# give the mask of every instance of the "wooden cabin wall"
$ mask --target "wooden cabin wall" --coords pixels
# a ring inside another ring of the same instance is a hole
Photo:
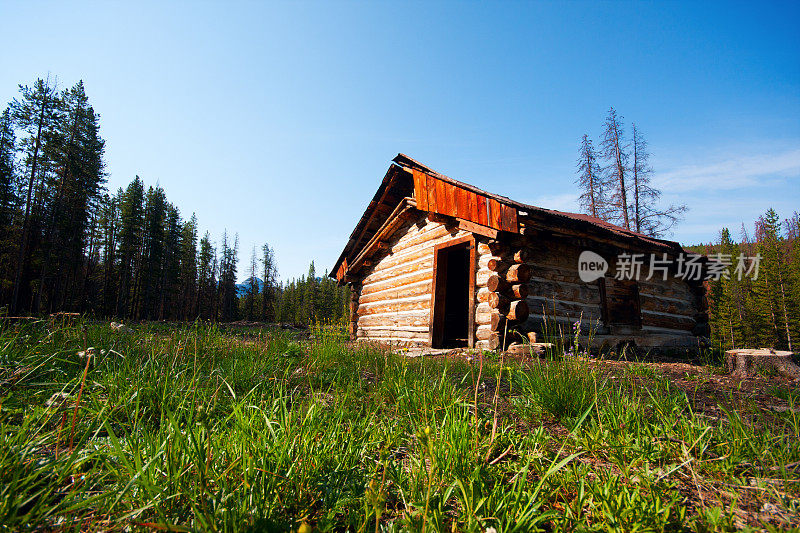
[[[486,339],[491,333],[491,315],[493,310],[488,303],[488,299],[490,291],[487,287],[487,280],[494,272],[488,269],[488,264],[489,260],[496,257],[491,252],[487,243],[488,239],[484,237],[478,237],[477,244],[477,260],[476,289],[477,305],[475,309],[476,341],[476,348],[481,349],[490,349],[489,343]]]
[[[421,213],[395,232],[389,243],[389,250],[373,260],[374,264],[364,271],[364,277],[356,285],[361,289],[351,309],[353,326],[356,339],[401,345],[427,345],[429,340],[434,251],[436,245],[468,235],[466,231],[429,220],[426,214]]]
[[[641,329],[616,326],[605,328],[602,319],[602,301],[599,281],[584,283],[578,276],[578,259],[582,250],[592,250],[601,255],[609,262],[609,268],[605,278],[613,278],[616,274],[616,258],[619,253],[632,251],[605,246],[594,246],[590,239],[577,241],[553,237],[520,237],[513,239],[511,246],[527,249],[532,274],[528,286],[529,292],[527,300],[531,315],[519,328],[522,332],[533,331],[540,335],[558,334],[570,339],[573,324],[580,319],[583,333],[588,333],[590,329],[600,332],[595,337],[595,344],[612,346],[631,339],[640,347],[670,347],[697,348],[698,339],[693,333],[705,310],[701,288],[673,276],[663,281],[660,272],[656,272],[652,280],[645,280],[650,269],[643,266],[638,284],[641,319]],[[545,332],[544,321],[546,316],[549,327]],[[647,254],[645,264],[650,260]]]

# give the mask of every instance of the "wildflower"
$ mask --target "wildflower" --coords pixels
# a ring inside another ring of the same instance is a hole
[[[77,352],[77,356],[81,358],[86,358],[86,357],[90,358],[94,356],[95,354],[95,349],[94,347],[90,347],[85,350],[86,351],[81,351]]]

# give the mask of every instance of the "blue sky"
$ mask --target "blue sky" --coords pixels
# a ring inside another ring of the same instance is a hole
[[[314,258],[319,272],[331,267],[394,156],[401,151],[448,175],[521,201],[555,209],[576,210],[575,163],[580,138],[585,132],[597,140],[608,108],[613,105],[629,125],[634,120],[650,143],[655,184],[663,188],[665,202],[685,202],[691,209],[672,237],[685,244],[713,241],[723,225],[738,229],[772,206],[784,217],[800,207],[800,3],[625,2],[512,3],[438,2],[275,2],[0,2],[0,22],[5,44],[0,59],[0,103],[12,100],[20,83],[31,84],[37,76],[56,75],[62,88],[83,79],[106,138],[110,190],[126,184],[138,173],[148,185],[158,182],[186,217],[196,212],[201,226],[218,242],[224,229],[239,233],[241,279],[253,247],[268,241],[275,250],[282,279],[301,275]]]

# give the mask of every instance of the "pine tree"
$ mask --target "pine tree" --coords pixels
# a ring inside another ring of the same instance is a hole
[[[785,259],[782,238],[780,234],[780,220],[774,209],[769,209],[765,215],[760,217],[756,225],[756,234],[761,262],[756,290],[758,308],[767,327],[761,332],[766,346],[793,349],[793,343],[796,339],[792,334],[792,319],[795,315],[793,302],[790,300],[789,273]]]
[[[237,315],[237,304],[236,285],[238,254],[238,234],[236,235],[232,247],[228,243],[227,232],[225,232],[222,239],[218,294],[219,310],[218,316],[220,320],[225,321],[235,320]]]
[[[116,310],[117,292],[118,287],[116,281],[118,269],[116,263],[117,253],[117,241],[120,225],[120,216],[119,207],[124,193],[121,188],[114,196],[106,195],[101,203],[101,213],[100,224],[102,236],[103,266],[103,271],[101,311],[104,316],[113,316]]]
[[[262,247],[262,257],[261,261],[263,270],[262,271],[263,279],[261,305],[261,319],[268,322],[275,320],[276,316],[275,303],[277,296],[277,268],[273,251],[266,242]]]
[[[787,263],[787,294],[792,304],[793,311],[790,317],[790,321],[789,325],[792,333],[792,339],[794,339],[793,347],[797,349],[797,339],[800,339],[800,221],[800,213],[794,212],[791,217],[784,221],[786,230],[785,249],[784,257]]]
[[[21,100],[14,99],[11,105],[11,111],[14,123],[28,135],[21,140],[21,147],[25,155],[25,161],[27,168],[27,187],[25,193],[25,206],[22,224],[22,235],[16,264],[10,312],[15,315],[19,305],[25,283],[24,275],[29,261],[28,257],[34,189],[44,173],[42,169],[47,169],[47,161],[41,161],[47,153],[45,149],[49,139],[53,138],[53,129],[59,118],[59,104],[56,89],[48,82],[39,78],[32,88],[20,85]]]
[[[181,318],[180,291],[181,257],[181,237],[182,223],[178,208],[167,202],[165,212],[165,229],[163,251],[163,257],[161,267],[161,275],[158,285],[158,293],[159,299],[157,315],[160,320],[171,318]]]
[[[118,282],[116,314],[120,317],[132,316],[134,304],[133,303],[138,266],[141,258],[141,248],[144,230],[143,226],[144,220],[144,186],[138,174],[127,188],[121,198],[120,205],[119,258],[119,278]]]
[[[317,304],[318,288],[314,260],[310,264],[308,274],[305,280],[305,285],[303,293],[303,304],[301,313],[301,319],[304,323],[309,324],[317,318]]]
[[[252,248],[249,270],[249,277],[247,281],[246,292],[244,299],[244,314],[247,320],[256,320],[256,300],[259,294],[260,290],[257,277],[258,261],[255,247]]]
[[[13,211],[17,203],[15,184],[15,163],[17,147],[10,109],[6,108],[0,117],[0,243],[5,244],[7,234],[13,219]]]
[[[214,302],[216,294],[216,267],[215,263],[216,253],[215,249],[211,242],[208,232],[206,233],[200,242],[200,247],[198,255],[198,274],[197,313],[204,318],[209,319],[215,318],[215,307]]]
[[[710,323],[712,330],[712,336],[716,345],[726,349],[741,347],[746,339],[743,328],[745,303],[742,299],[741,287],[742,281],[731,271],[727,277],[722,276],[719,280],[709,282],[708,296],[710,312]],[[716,251],[708,250],[708,255],[718,253],[731,258],[732,265],[735,265],[739,252],[739,247],[731,240],[729,229],[723,228]]]
[[[12,224],[18,201],[16,187],[16,170],[15,166],[17,148],[10,108],[6,108],[0,118],[0,304],[5,301],[7,288],[12,284],[13,272],[11,266],[17,245],[17,241]]]
[[[84,249],[89,233],[88,225],[92,217],[91,207],[98,202],[105,178],[103,157],[105,144],[99,134],[98,118],[89,104],[82,81],[63,93],[58,100],[59,118],[54,127],[49,149],[55,171],[48,178],[48,188],[52,191],[47,208],[47,220],[42,241],[43,255],[39,277],[40,282],[33,309],[37,312],[44,297],[51,310],[72,305],[77,310],[81,299],[75,295],[82,290],[84,271]],[[58,257],[59,267],[55,272],[51,272],[53,257]]]
[[[182,224],[180,243],[180,275],[180,317],[185,320],[197,316],[197,297],[196,299],[198,280],[197,257],[197,219],[193,213],[191,218]]]
[[[161,270],[163,266],[166,231],[166,199],[163,189],[151,186],[146,194],[144,212],[143,257],[137,273],[138,296],[136,300],[134,318],[157,318],[156,305],[160,289]]]

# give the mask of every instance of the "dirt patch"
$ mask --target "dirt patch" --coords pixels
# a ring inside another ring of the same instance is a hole
[[[724,373],[715,367],[702,366],[684,362],[669,361],[641,363],[637,362],[603,360],[590,362],[599,373],[615,382],[629,380],[642,387],[647,387],[649,382],[655,379],[667,379],[671,386],[686,394],[696,413],[715,419],[723,417],[722,407],[739,411],[751,411],[755,408],[767,415],[792,411],[800,413],[800,404],[796,401],[789,401],[793,391],[800,391],[800,380],[792,380],[778,374],[772,375],[756,375],[745,379]]]

